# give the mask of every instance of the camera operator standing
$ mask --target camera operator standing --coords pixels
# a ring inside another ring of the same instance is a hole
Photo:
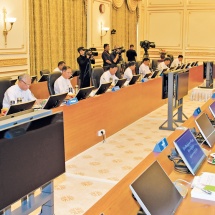
[[[103,64],[104,71],[107,71],[108,70],[110,65],[112,64],[110,56],[109,49],[110,49],[109,44],[104,44],[104,50],[102,54]]]
[[[84,47],[80,47],[76,50],[78,51],[80,55],[77,59],[78,65],[79,63],[80,73],[80,77],[79,75],[80,83],[80,88],[88,87],[90,86],[91,70],[91,64],[95,64],[95,59],[94,59],[92,54],[87,50],[85,51]]]
[[[114,49],[113,48],[111,55],[110,56],[112,63],[113,64],[117,65],[118,64],[122,61],[123,61],[121,54],[122,52],[122,47],[118,47]]]

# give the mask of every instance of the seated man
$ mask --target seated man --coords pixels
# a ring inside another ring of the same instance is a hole
[[[11,104],[11,103],[15,104],[17,103],[17,99],[20,99],[22,103],[23,102],[26,102],[34,100],[36,100],[36,98],[34,97],[29,89],[29,88],[31,84],[31,79],[30,75],[26,74],[25,74],[18,76],[18,83],[15,85],[14,85],[7,89],[7,90],[4,95],[3,104],[3,108],[9,108]]]
[[[62,68],[67,64],[63,61],[61,61],[58,63],[58,67],[57,67],[52,71],[55,72],[62,72]]]
[[[128,63],[128,67],[126,69],[124,73],[123,78],[126,78],[128,82],[129,81],[132,79],[134,73],[133,73],[135,69],[135,65],[136,66],[134,61],[132,61]]]
[[[172,62],[171,67],[175,67],[182,66],[183,55],[178,55],[178,59],[176,59]]]
[[[68,93],[74,94],[75,92],[71,84],[70,79],[69,79],[72,73],[72,69],[68,66],[64,66],[62,69],[62,75],[56,80],[54,84],[54,88],[55,94]]]
[[[151,72],[149,68],[150,60],[149,58],[144,58],[142,63],[139,68],[139,75],[140,73],[143,77],[147,74],[150,74]]]
[[[170,63],[170,59],[169,58],[165,58],[164,61],[159,64],[157,69],[161,72],[165,69],[169,69],[169,67],[168,67]]]
[[[111,64],[109,70],[108,70],[102,74],[102,76],[100,78],[100,85],[105,83],[112,82],[112,85],[113,87],[118,79],[115,74],[116,73],[118,68],[117,69],[117,65],[113,64]]]

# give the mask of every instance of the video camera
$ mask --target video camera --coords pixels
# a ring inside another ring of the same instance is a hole
[[[153,42],[149,42],[151,41],[143,40],[145,41],[140,41],[140,45],[142,49],[143,48],[145,52],[144,55],[148,57],[148,49],[151,48],[155,48],[155,43]]]
[[[116,48],[111,51],[115,53],[115,54],[119,54],[120,55],[126,51],[127,50],[123,49],[123,47],[118,47],[120,48]]]
[[[91,48],[87,49],[83,49],[85,52],[85,56],[88,56],[86,55],[90,56],[90,58],[93,56],[98,56],[98,53],[96,48]]]

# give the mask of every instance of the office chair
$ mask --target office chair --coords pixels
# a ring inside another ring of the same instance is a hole
[[[11,87],[13,84],[14,86],[17,81],[17,79],[11,79],[10,81],[11,83]]]
[[[40,71],[40,74],[41,76],[45,74],[50,74],[50,71],[48,69],[44,69]]]
[[[80,70],[76,69],[77,70],[72,70],[72,77],[79,76],[80,74]]]
[[[10,78],[1,78],[0,81],[0,109],[2,109],[4,94],[7,89],[11,86],[11,82]]]
[[[50,96],[51,95],[55,95],[54,86],[54,82],[61,76],[61,72],[54,72],[50,74],[49,74],[47,79],[47,83]]]
[[[153,71],[157,69],[158,65],[158,60],[153,59],[152,62],[151,67]]]
[[[138,74],[139,74],[139,68],[141,64],[142,61],[137,61],[135,64],[136,68],[135,66],[135,73]]]
[[[117,78],[121,79],[122,77],[122,72],[121,74],[122,70],[121,64],[117,64],[117,68],[118,68],[115,75],[116,75]]]
[[[100,68],[93,68],[92,71],[91,79],[92,77],[92,82],[95,88],[98,88],[100,85],[100,78],[104,72],[104,70],[101,66]]]

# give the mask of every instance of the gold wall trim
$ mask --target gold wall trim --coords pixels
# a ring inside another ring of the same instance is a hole
[[[208,57],[215,57],[215,52],[204,52],[201,51],[197,52],[186,52],[186,56],[193,56]]]
[[[176,0],[172,1],[174,0],[168,1],[170,0],[157,1],[157,3],[153,0],[147,0],[147,6],[150,7],[166,7],[179,6],[183,6],[184,2],[183,0]]]
[[[17,58],[13,59],[4,59],[0,60],[0,67],[5,67],[18,66],[27,65],[27,58]]]

